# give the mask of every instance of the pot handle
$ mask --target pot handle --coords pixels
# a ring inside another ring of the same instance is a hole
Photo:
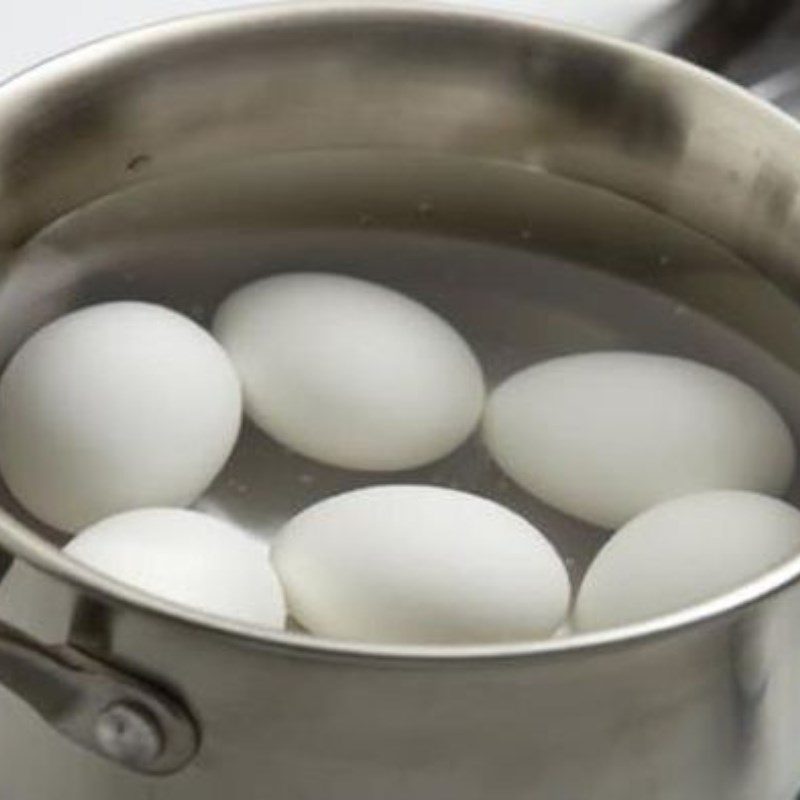
[[[145,682],[125,674],[69,646],[47,646],[0,621],[0,683],[24,701],[48,723],[68,739],[109,760],[141,774],[166,775],[179,771],[192,760],[199,746],[199,731],[193,719],[181,703]]]

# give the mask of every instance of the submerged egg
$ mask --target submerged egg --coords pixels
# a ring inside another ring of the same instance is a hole
[[[727,593],[794,557],[800,556],[800,511],[780,500],[750,492],[716,491],[686,496],[660,504],[633,519],[614,535],[601,551],[588,571],[578,594],[573,621],[575,628],[583,631],[613,627],[657,617]]]
[[[273,628],[283,628],[286,614],[282,589],[271,565],[267,546],[225,522],[195,511],[179,509],[152,508],[118,514],[91,526],[73,538],[65,548],[67,555],[121,582],[178,604],[221,617]]]
[[[189,505],[207,488],[231,453],[241,424],[241,391],[235,371],[221,346],[197,324],[169,309],[141,302],[114,302],[88,307],[61,317],[38,331],[17,351],[0,380],[0,471],[12,493],[34,516],[56,528],[73,532],[112,514],[137,507],[159,505]]]
[[[601,352],[563,357],[532,366],[512,376],[491,394],[485,415],[484,436],[487,447],[501,468],[517,483],[547,503],[571,515],[607,528],[615,528],[656,503],[689,493],[715,489],[738,489],[780,494],[786,490],[794,471],[795,448],[791,433],[774,407],[753,388],[731,375],[687,359],[631,352]]]
[[[299,514],[286,525],[273,544],[272,558],[287,594],[292,615],[311,632],[330,637],[373,642],[413,644],[468,644],[533,639],[550,635],[566,619],[570,596],[569,580],[563,562],[545,537],[523,518],[496,503],[474,495],[436,486],[373,486],[326,499]]]
[[[465,440],[476,426],[485,401],[482,370],[467,344],[449,324],[426,307],[393,290],[347,276],[317,273],[282,274],[256,281],[234,292],[221,306],[214,321],[214,333],[229,353],[243,381],[247,412],[257,426],[284,445],[316,461],[356,470],[388,471],[417,467],[447,455]]]

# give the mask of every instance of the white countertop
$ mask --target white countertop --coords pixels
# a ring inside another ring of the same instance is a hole
[[[68,0],[1,0],[0,5],[0,78],[15,73],[43,59],[87,41],[135,26],[181,15],[240,6],[242,0]],[[508,7],[622,36],[627,35],[639,22],[668,5],[674,0],[439,0],[446,2],[492,5]]]

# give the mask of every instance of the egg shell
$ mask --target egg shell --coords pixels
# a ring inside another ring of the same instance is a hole
[[[718,489],[740,489],[779,495],[787,489],[795,468],[795,447],[790,430],[774,407],[752,387],[724,372],[687,359],[634,352],[602,352],[563,357],[532,366],[510,377],[490,395],[484,422],[484,441],[496,462],[515,482],[553,507],[598,526],[613,529],[657,503],[689,493]]]
[[[282,588],[272,567],[267,545],[223,521],[195,511],[182,509],[152,508],[120,513],[91,526],[72,539],[63,550],[70,557],[120,582],[189,608],[217,616],[272,628],[282,628],[285,623],[286,611]]]
[[[258,427],[284,445],[316,461],[355,470],[385,471],[415,468],[444,456],[460,445],[477,426],[486,394],[481,368],[466,342],[447,322],[421,304],[383,286],[342,275],[318,273],[281,274],[259,280],[234,292],[218,309],[212,330],[231,356],[243,382],[247,412]]]
[[[547,539],[526,520],[501,505],[475,495],[435,486],[374,486],[350,492],[319,502],[289,521],[272,545],[272,558],[285,589],[292,615],[311,632],[327,637],[379,643],[420,644],[460,644],[503,642],[546,637],[558,628],[567,615],[571,588],[564,564]]]
[[[576,601],[573,623],[576,630],[585,631],[614,627],[658,617],[722,595],[743,585],[800,554],[800,511],[780,500],[751,492],[731,491],[714,491],[686,496],[660,504],[638,516],[614,535],[597,556],[585,576]]]
[[[233,449],[241,423],[242,401],[239,380],[224,350],[207,332],[187,318],[164,307],[140,302],[115,302],[88,307],[59,318],[34,334],[15,354],[0,380],[0,472],[14,496],[37,518],[56,528],[73,532],[119,511],[154,505],[184,506],[193,502],[214,479]]]

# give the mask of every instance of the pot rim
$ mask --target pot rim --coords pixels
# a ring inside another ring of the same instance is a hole
[[[254,646],[277,649],[321,657],[347,657],[387,662],[483,662],[487,660],[560,658],[602,650],[615,650],[683,632],[727,617],[800,583],[800,555],[726,595],[657,618],[602,631],[573,634],[565,638],[492,644],[448,646],[386,645],[325,639],[291,631],[277,631],[216,616],[165,600],[114,580],[67,556],[0,506],[0,545],[16,558],[96,599]],[[685,80],[709,82],[776,125],[788,126],[800,135],[798,123],[742,88],[689,63],[645,47],[586,30],[552,23],[520,10],[496,9],[431,0],[285,0],[275,3],[180,17],[108,36],[47,59],[0,83],[0,114],[13,113],[15,101],[27,93],[80,74],[87,69],[100,69],[111,59],[228,28],[237,29],[283,21],[299,21],[309,17],[325,21],[349,16],[376,19],[428,20],[442,18],[471,25],[511,27],[519,31],[537,32],[634,57]]]

